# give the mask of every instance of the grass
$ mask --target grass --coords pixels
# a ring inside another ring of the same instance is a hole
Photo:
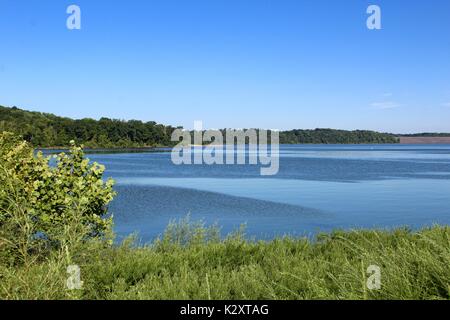
[[[119,245],[111,246],[99,241],[91,241],[71,251],[69,262],[63,252],[56,252],[30,263],[12,266],[4,261],[0,264],[0,299],[329,299],[450,299],[450,226],[436,226],[415,232],[405,229],[398,229],[390,231],[375,230],[339,231],[318,236],[315,241],[285,237],[266,242],[245,240],[242,230],[221,239],[218,228],[182,221],[176,224],[171,224],[161,238],[149,245],[136,245],[132,237]],[[83,289],[70,291],[66,289],[67,263],[80,265]],[[365,284],[369,276],[366,272],[369,265],[378,265],[381,270],[381,290],[369,290]]]

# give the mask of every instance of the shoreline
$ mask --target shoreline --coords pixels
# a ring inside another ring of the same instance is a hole
[[[392,143],[305,143],[279,144],[286,146],[300,145],[305,146],[353,146],[374,145],[378,146],[389,145],[401,146],[414,145],[450,145],[450,137],[400,137],[404,142]],[[129,152],[162,151],[173,148],[175,146],[146,146],[144,147],[102,147],[94,148],[84,147],[84,152],[118,152],[125,151]],[[67,146],[65,147],[35,147],[36,151],[66,151],[71,148]],[[225,144],[217,145],[205,144],[201,145],[197,144],[191,144],[186,147],[223,147],[228,146]]]

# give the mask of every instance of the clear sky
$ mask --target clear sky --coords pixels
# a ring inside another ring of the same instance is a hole
[[[241,127],[256,127],[280,129],[326,127],[348,129],[369,129],[399,133],[430,131],[450,131],[450,0],[329,0],[109,0],[47,0],[43,1],[0,0],[0,104],[77,118],[106,116],[112,118],[149,120],[192,128],[194,120],[202,120],[206,128]],[[370,30],[366,27],[367,7],[371,4],[379,5],[382,13],[382,30]],[[81,9],[81,30],[66,29],[67,7],[76,3]]]

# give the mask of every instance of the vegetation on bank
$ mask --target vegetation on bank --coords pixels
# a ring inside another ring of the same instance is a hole
[[[103,118],[99,120],[87,119],[73,120],[73,119],[56,116],[52,114],[26,111],[15,107],[9,108],[0,106],[0,132],[9,131],[21,136],[35,147],[69,147],[72,140],[89,148],[126,148],[141,147],[168,146],[172,144],[171,139],[171,134],[175,128],[158,124],[155,122],[144,122],[135,120],[125,121],[113,119]]]
[[[375,132],[376,131],[360,130],[351,131],[331,129],[317,129],[313,130],[297,130],[285,131],[280,133],[280,143],[285,144],[391,144],[400,143],[397,137],[391,134]]]
[[[121,148],[163,146],[171,146],[176,144],[170,140],[172,133],[176,128],[151,122],[144,122],[136,120],[125,121],[105,118],[99,120],[87,119],[74,120],[45,113],[25,111],[14,107],[8,108],[0,106],[0,132],[7,131],[20,135],[34,146],[43,148],[54,147],[69,147],[71,140],[90,148]],[[328,129],[317,129],[313,130],[293,130],[280,132],[280,144],[342,144],[385,143],[398,143],[398,139],[394,135],[362,130],[351,131]]]
[[[70,153],[60,155],[55,159],[34,156],[32,147],[11,134],[0,134],[0,299],[450,299],[450,226],[437,226],[414,232],[406,229],[338,232],[318,236],[315,241],[287,237],[266,241],[248,241],[241,230],[224,238],[216,227],[208,227],[186,220],[170,225],[159,239],[148,245],[137,245],[131,237],[119,245],[114,245],[110,218],[107,213],[107,205],[113,196],[112,183],[102,181],[103,167],[88,162],[79,147],[73,146]],[[82,289],[67,290],[68,265],[78,265],[81,270]],[[381,271],[381,289],[369,290],[366,283],[369,276],[366,272],[370,265],[377,265]],[[50,161],[57,162],[50,167]]]
[[[440,132],[434,133],[427,132],[423,133],[405,134],[400,134],[397,136],[402,137],[450,137],[450,133],[438,133]]]

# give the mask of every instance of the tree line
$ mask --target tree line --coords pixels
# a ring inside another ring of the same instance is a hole
[[[15,107],[10,108],[0,106],[0,132],[8,131],[19,135],[34,146],[44,148],[69,146],[71,140],[83,145],[88,148],[122,148],[172,146],[176,143],[171,141],[171,136],[176,127],[159,124],[153,121],[145,122],[137,120],[131,120],[127,121],[115,119],[103,118],[96,120],[87,118],[77,120],[46,113],[26,111]],[[364,130],[352,131],[329,129],[301,130],[280,131],[280,144],[347,144],[398,143],[399,141],[396,135]]]
[[[7,131],[20,135],[27,141],[36,147],[66,147],[70,145],[70,141],[73,140],[89,148],[141,147],[167,146],[171,144],[171,135],[175,127],[167,126],[154,122],[145,122],[134,120],[126,121],[114,119],[104,118],[97,120],[87,118],[78,120],[56,116],[52,114],[26,111],[15,107],[9,108],[0,106],[0,132]]]
[[[301,143],[308,144],[371,144],[394,143],[398,143],[399,139],[394,135],[386,133],[381,133],[373,131],[363,130],[348,131],[344,130],[327,129],[301,130],[297,130],[285,131],[280,133],[280,143],[285,144],[297,144]]]

